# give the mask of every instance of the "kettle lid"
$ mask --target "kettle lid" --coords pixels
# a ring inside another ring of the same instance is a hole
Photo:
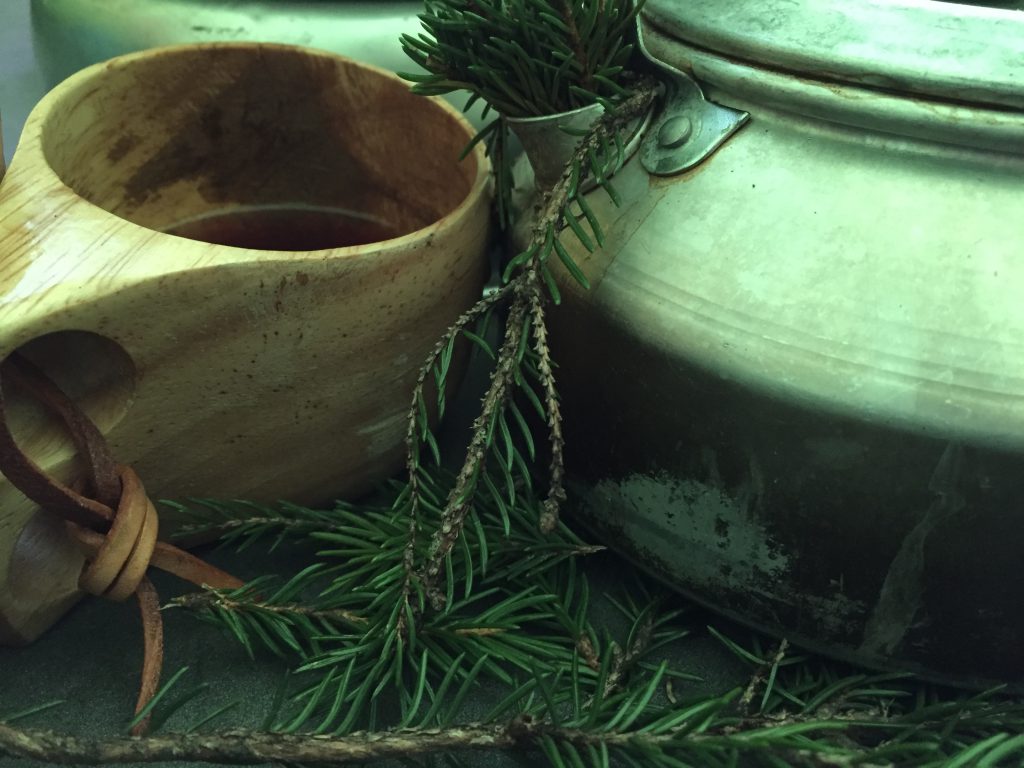
[[[1021,2],[992,2],[990,6],[968,5],[937,0],[647,0],[643,12],[644,24],[685,45],[725,57],[818,80],[825,80],[954,101],[1024,109],[1024,11],[1015,9]]]

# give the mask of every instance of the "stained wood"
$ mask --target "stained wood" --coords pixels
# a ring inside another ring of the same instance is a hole
[[[282,46],[221,44],[162,49],[128,56],[80,72],[49,94],[32,113],[0,189],[0,358],[20,348],[82,405],[105,433],[119,458],[134,465],[153,497],[209,496],[316,502],[357,494],[396,469],[401,460],[404,419],[418,365],[441,332],[481,293],[489,232],[488,169],[481,148],[457,161],[473,130],[445,103],[412,95],[395,76],[333,55]],[[51,625],[74,600],[81,559],[62,531],[4,482],[0,482],[0,643],[28,642]],[[163,232],[199,217],[283,206],[352,211],[398,235],[388,240],[315,251],[270,250],[216,245]],[[67,436],[23,393],[9,392],[12,425],[21,444],[44,468],[67,480],[76,472]]]

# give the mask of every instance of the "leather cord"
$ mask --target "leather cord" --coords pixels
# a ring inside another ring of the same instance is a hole
[[[149,565],[163,569],[195,584],[220,589],[236,589],[244,582],[172,545],[158,540],[159,527],[158,514],[133,468],[116,462],[104,437],[87,415],[40,369],[19,353],[12,353],[0,366],[0,470],[26,497],[66,521],[68,530],[87,558],[78,582],[80,590],[120,602],[135,594],[142,619],[144,642],[144,659],[136,713],[141,712],[158,690],[163,654],[163,633],[158,594],[146,575]],[[4,385],[13,383],[62,421],[84,465],[85,480],[69,487],[44,472],[18,445],[8,423]],[[137,724],[133,733],[144,733],[149,718]]]

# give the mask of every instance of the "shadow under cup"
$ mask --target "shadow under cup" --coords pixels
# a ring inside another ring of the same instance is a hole
[[[64,184],[96,206],[141,226],[211,243],[269,250],[304,251],[364,244],[408,234],[441,219],[466,199],[478,174],[474,155],[455,163],[464,147],[465,129],[455,129],[456,117],[411,93],[406,84],[381,70],[325,53],[285,46],[254,44],[217,44],[166,49],[157,55],[118,58],[64,94],[42,129],[42,149],[49,165]]]

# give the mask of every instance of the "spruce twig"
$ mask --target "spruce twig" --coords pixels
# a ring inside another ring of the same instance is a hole
[[[617,644],[612,644],[611,651],[613,658],[609,673],[605,682],[603,696],[607,698],[619,689],[623,684],[630,669],[647,650],[654,627],[652,614],[647,614],[630,644],[624,652]]]
[[[137,737],[81,738],[44,729],[17,727],[0,722],[0,754],[57,764],[144,764],[170,760],[222,764],[246,764],[267,762],[304,763],[338,766],[391,758],[409,759],[434,754],[452,755],[464,751],[533,751],[553,747],[558,752],[600,750],[634,756],[629,763],[644,755],[651,765],[680,765],[671,755],[687,755],[701,764],[743,754],[766,759],[757,765],[824,766],[860,766],[864,768],[887,768],[910,764],[885,757],[888,745],[871,736],[864,743],[842,738],[847,733],[896,733],[907,727],[899,718],[854,711],[824,719],[799,714],[750,716],[740,719],[723,717],[716,723],[699,725],[704,716],[699,712],[671,727],[662,727],[659,720],[622,728],[580,727],[522,714],[502,723],[458,725],[352,733],[344,736],[267,732],[239,729],[205,733],[168,733]],[[991,749],[966,748],[932,753],[913,765],[937,768],[956,756],[995,757],[1007,739],[991,739]],[[950,731],[949,725],[940,719],[918,724],[918,731],[927,726]],[[963,711],[966,720],[984,713]],[[1002,749],[1007,756],[1020,754]]]
[[[535,341],[534,349],[537,355],[537,367],[540,377],[548,419],[547,423],[551,456],[549,466],[549,489],[548,496],[544,503],[540,521],[541,530],[546,533],[553,531],[558,522],[560,506],[567,500],[564,485],[564,442],[561,413],[548,340],[543,296],[538,283],[534,279],[529,298]]]
[[[174,540],[183,546],[204,543],[217,539],[223,544],[238,543],[240,551],[265,536],[274,536],[274,546],[286,539],[303,539],[314,533],[336,530],[337,509],[351,510],[353,506],[336,501],[336,510],[314,510],[288,503],[281,503],[268,507],[245,501],[234,500],[192,499],[189,506],[163,499],[161,504],[171,509],[186,522],[172,534]]]
[[[611,110],[604,113],[581,139],[562,175],[544,196],[540,206],[541,211],[534,226],[534,242],[538,242],[540,233],[550,226],[555,227],[566,212],[566,207],[572,195],[574,168],[586,168],[588,158],[604,144],[626,129],[632,121],[643,115],[659,93],[660,87],[656,80],[645,76],[637,79],[628,96]]]
[[[789,643],[784,637],[779,643],[771,660],[759,667],[751,677],[748,684],[739,701],[739,705],[746,711],[748,711],[759,688],[765,684],[767,678],[774,673],[782,662],[788,649]]]
[[[194,611],[210,610],[215,608],[227,611],[254,611],[285,616],[297,617],[324,622],[338,622],[363,626],[367,624],[367,619],[347,610],[341,609],[317,609],[298,603],[274,604],[253,600],[241,600],[233,599],[215,590],[209,590],[202,592],[192,592],[171,599],[164,607],[176,607]]]
[[[498,417],[509,402],[527,337],[533,337],[539,377],[542,385],[551,452],[549,490],[540,521],[542,529],[550,532],[557,525],[559,505],[565,500],[561,416],[547,336],[544,310],[547,261],[553,251],[565,262],[564,249],[557,241],[559,224],[566,218],[569,202],[574,199],[596,153],[649,108],[659,90],[654,80],[644,79],[637,82],[634,92],[613,110],[605,113],[582,139],[560,178],[545,192],[527,249],[510,263],[521,267],[496,293],[482,300],[463,317],[474,319],[496,303],[495,296],[512,297],[504,336],[479,415],[475,420],[467,453],[442,513],[440,524],[433,536],[426,562],[415,576],[424,587],[435,611],[443,607],[445,599],[437,581],[472,509],[473,499]],[[422,388],[441,353],[458,332],[465,330],[469,320],[456,326],[437,344],[420,371],[407,431],[407,465],[414,518],[418,504],[419,443],[422,438]],[[414,551],[414,537],[410,538],[405,568],[409,569]]]
[[[422,436],[429,430],[429,424],[423,423],[421,405],[424,401],[426,383],[438,360],[460,335],[488,311],[502,302],[515,287],[511,285],[505,285],[485,296],[460,316],[437,342],[419,370],[407,419],[407,431],[405,439],[409,502],[407,506],[408,524],[407,539],[402,558],[403,576],[401,599],[404,606],[410,606],[409,610],[400,611],[397,621],[397,631],[401,637],[405,637],[409,630],[407,623],[410,613],[414,616],[418,613],[418,606],[414,610],[410,605],[413,585],[418,577],[416,570],[416,547],[419,530],[419,520],[422,494],[420,477],[419,448]]]
[[[560,0],[559,5],[562,20],[566,27],[567,40],[577,62],[580,74],[580,87],[589,92],[595,92],[595,84],[584,42],[581,38],[574,14],[575,4],[569,0]]]
[[[498,360],[480,413],[474,421],[472,438],[467,449],[467,456],[452,488],[439,526],[433,537],[428,559],[420,578],[435,609],[443,607],[443,596],[437,588],[437,581],[447,557],[461,532],[471,508],[476,482],[486,457],[488,435],[498,411],[506,404],[515,371],[515,355],[524,331],[523,324],[525,313],[522,303],[518,300],[513,303],[508,316],[506,335],[498,354]],[[510,284],[515,288],[520,287],[520,282]]]
[[[117,737],[105,739],[75,737],[44,729],[15,727],[0,723],[0,753],[58,764],[80,764],[101,765],[151,763],[171,760],[235,765],[267,762],[310,763],[325,765],[346,765],[367,761],[400,757],[405,758],[462,751],[536,749],[545,739],[584,748],[599,745],[609,748],[636,747],[659,750],[679,744],[680,735],[675,732],[642,736],[635,731],[595,731],[557,727],[525,717],[498,726],[480,725],[454,726],[446,728],[354,733],[344,737],[274,733],[238,729],[213,733],[171,733],[132,738]],[[853,756],[829,756],[807,750],[791,749],[789,753],[806,759],[801,765],[854,765]],[[781,725],[777,719],[746,723],[745,732]],[[695,742],[730,738],[714,732],[685,736]],[[838,721],[820,721],[821,730],[833,728]],[[750,751],[761,747],[753,740]],[[812,721],[797,719],[784,724]],[[871,765],[857,760],[857,765]],[[735,739],[739,747],[743,740]]]
[[[170,733],[139,738],[116,738],[102,739],[75,737],[44,729],[18,728],[0,723],[0,754],[61,764],[105,765],[150,763],[170,760],[224,764],[244,764],[268,762],[313,763],[324,765],[345,765],[363,761],[402,757],[406,758],[462,750],[504,750],[529,746],[543,735],[582,744],[600,742],[610,745],[629,742],[634,734],[596,734],[579,731],[563,731],[518,720],[504,726],[471,726],[353,734],[339,738],[239,730],[208,734]]]

